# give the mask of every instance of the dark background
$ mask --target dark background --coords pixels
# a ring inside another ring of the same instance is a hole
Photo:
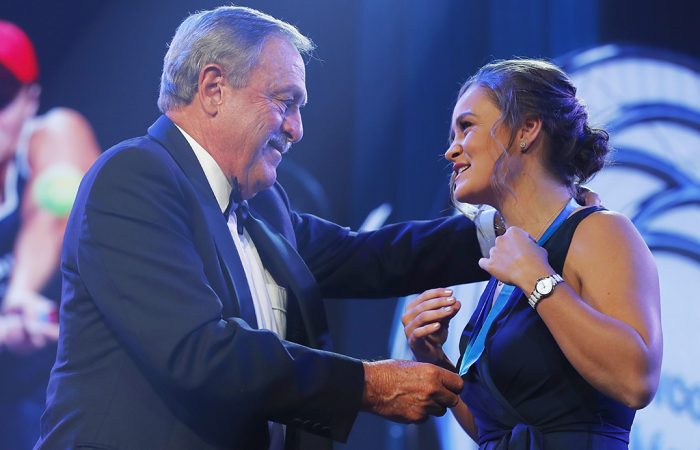
[[[315,212],[347,226],[358,227],[372,209],[385,202],[392,206],[390,221],[434,217],[447,211],[446,165],[442,159],[452,105],[461,82],[473,71],[491,59],[518,56],[555,58],[576,51],[610,42],[644,44],[700,57],[700,6],[696,2],[676,0],[588,0],[497,0],[489,1],[443,0],[263,0],[238,2],[295,24],[318,44],[317,56],[308,63],[307,78],[310,104],[304,109],[305,140],[293,147],[279,173],[298,209]],[[143,134],[158,115],[156,102],[162,58],[175,28],[188,13],[221,5],[217,0],[161,0],[121,1],[111,0],[1,0],[0,18],[15,22],[26,30],[36,45],[41,65],[42,112],[56,106],[67,106],[82,112],[92,124],[104,150],[125,138]],[[388,357],[387,339],[396,301],[333,300],[327,303],[337,347],[343,352],[366,359]],[[337,447],[351,449],[393,448],[387,422],[361,414],[348,444]]]

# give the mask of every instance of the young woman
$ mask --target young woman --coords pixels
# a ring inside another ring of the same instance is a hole
[[[403,319],[406,335],[417,359],[457,369],[466,383],[459,404],[452,409],[456,418],[481,449],[627,449],[634,412],[650,402],[658,385],[662,350],[658,276],[652,255],[636,229],[626,217],[599,207],[582,208],[573,199],[575,187],[599,171],[609,150],[607,132],[589,127],[585,107],[575,96],[576,90],[568,76],[553,64],[539,60],[505,60],[486,65],[461,88],[451,120],[451,146],[444,155],[453,165],[452,186],[455,201],[491,205],[502,213],[507,230],[479,265],[493,276],[461,337],[461,359],[454,367],[442,350],[449,322],[461,305],[447,289],[428,290],[407,306]]]
[[[90,125],[78,112],[65,108],[55,108],[38,117],[40,91],[38,63],[32,42],[22,30],[12,23],[0,20],[0,449],[25,449],[33,447],[39,435],[39,420],[45,404],[46,385],[56,352],[56,341],[58,337],[57,307],[60,296],[59,255],[68,216],[81,176],[98,156],[99,148]]]

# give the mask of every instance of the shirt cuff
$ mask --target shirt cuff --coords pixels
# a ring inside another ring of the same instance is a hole
[[[496,210],[492,208],[483,209],[475,218],[475,223],[477,231],[477,237],[481,250],[483,256],[488,258],[490,250],[495,244],[496,235],[494,223]]]

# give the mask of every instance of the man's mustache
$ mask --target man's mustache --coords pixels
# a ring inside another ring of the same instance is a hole
[[[279,135],[275,135],[270,138],[268,142],[270,146],[271,146],[281,152],[279,153],[285,154],[290,148],[292,144],[285,136]]]

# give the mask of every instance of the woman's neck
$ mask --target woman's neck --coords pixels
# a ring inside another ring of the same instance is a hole
[[[521,181],[518,186],[513,186],[512,193],[506,190],[502,194],[502,198],[497,208],[503,215],[507,226],[515,226],[524,230],[537,240],[555,219],[559,212],[563,210],[571,196],[569,189],[562,183],[545,176],[541,176],[536,179],[530,178]]]

